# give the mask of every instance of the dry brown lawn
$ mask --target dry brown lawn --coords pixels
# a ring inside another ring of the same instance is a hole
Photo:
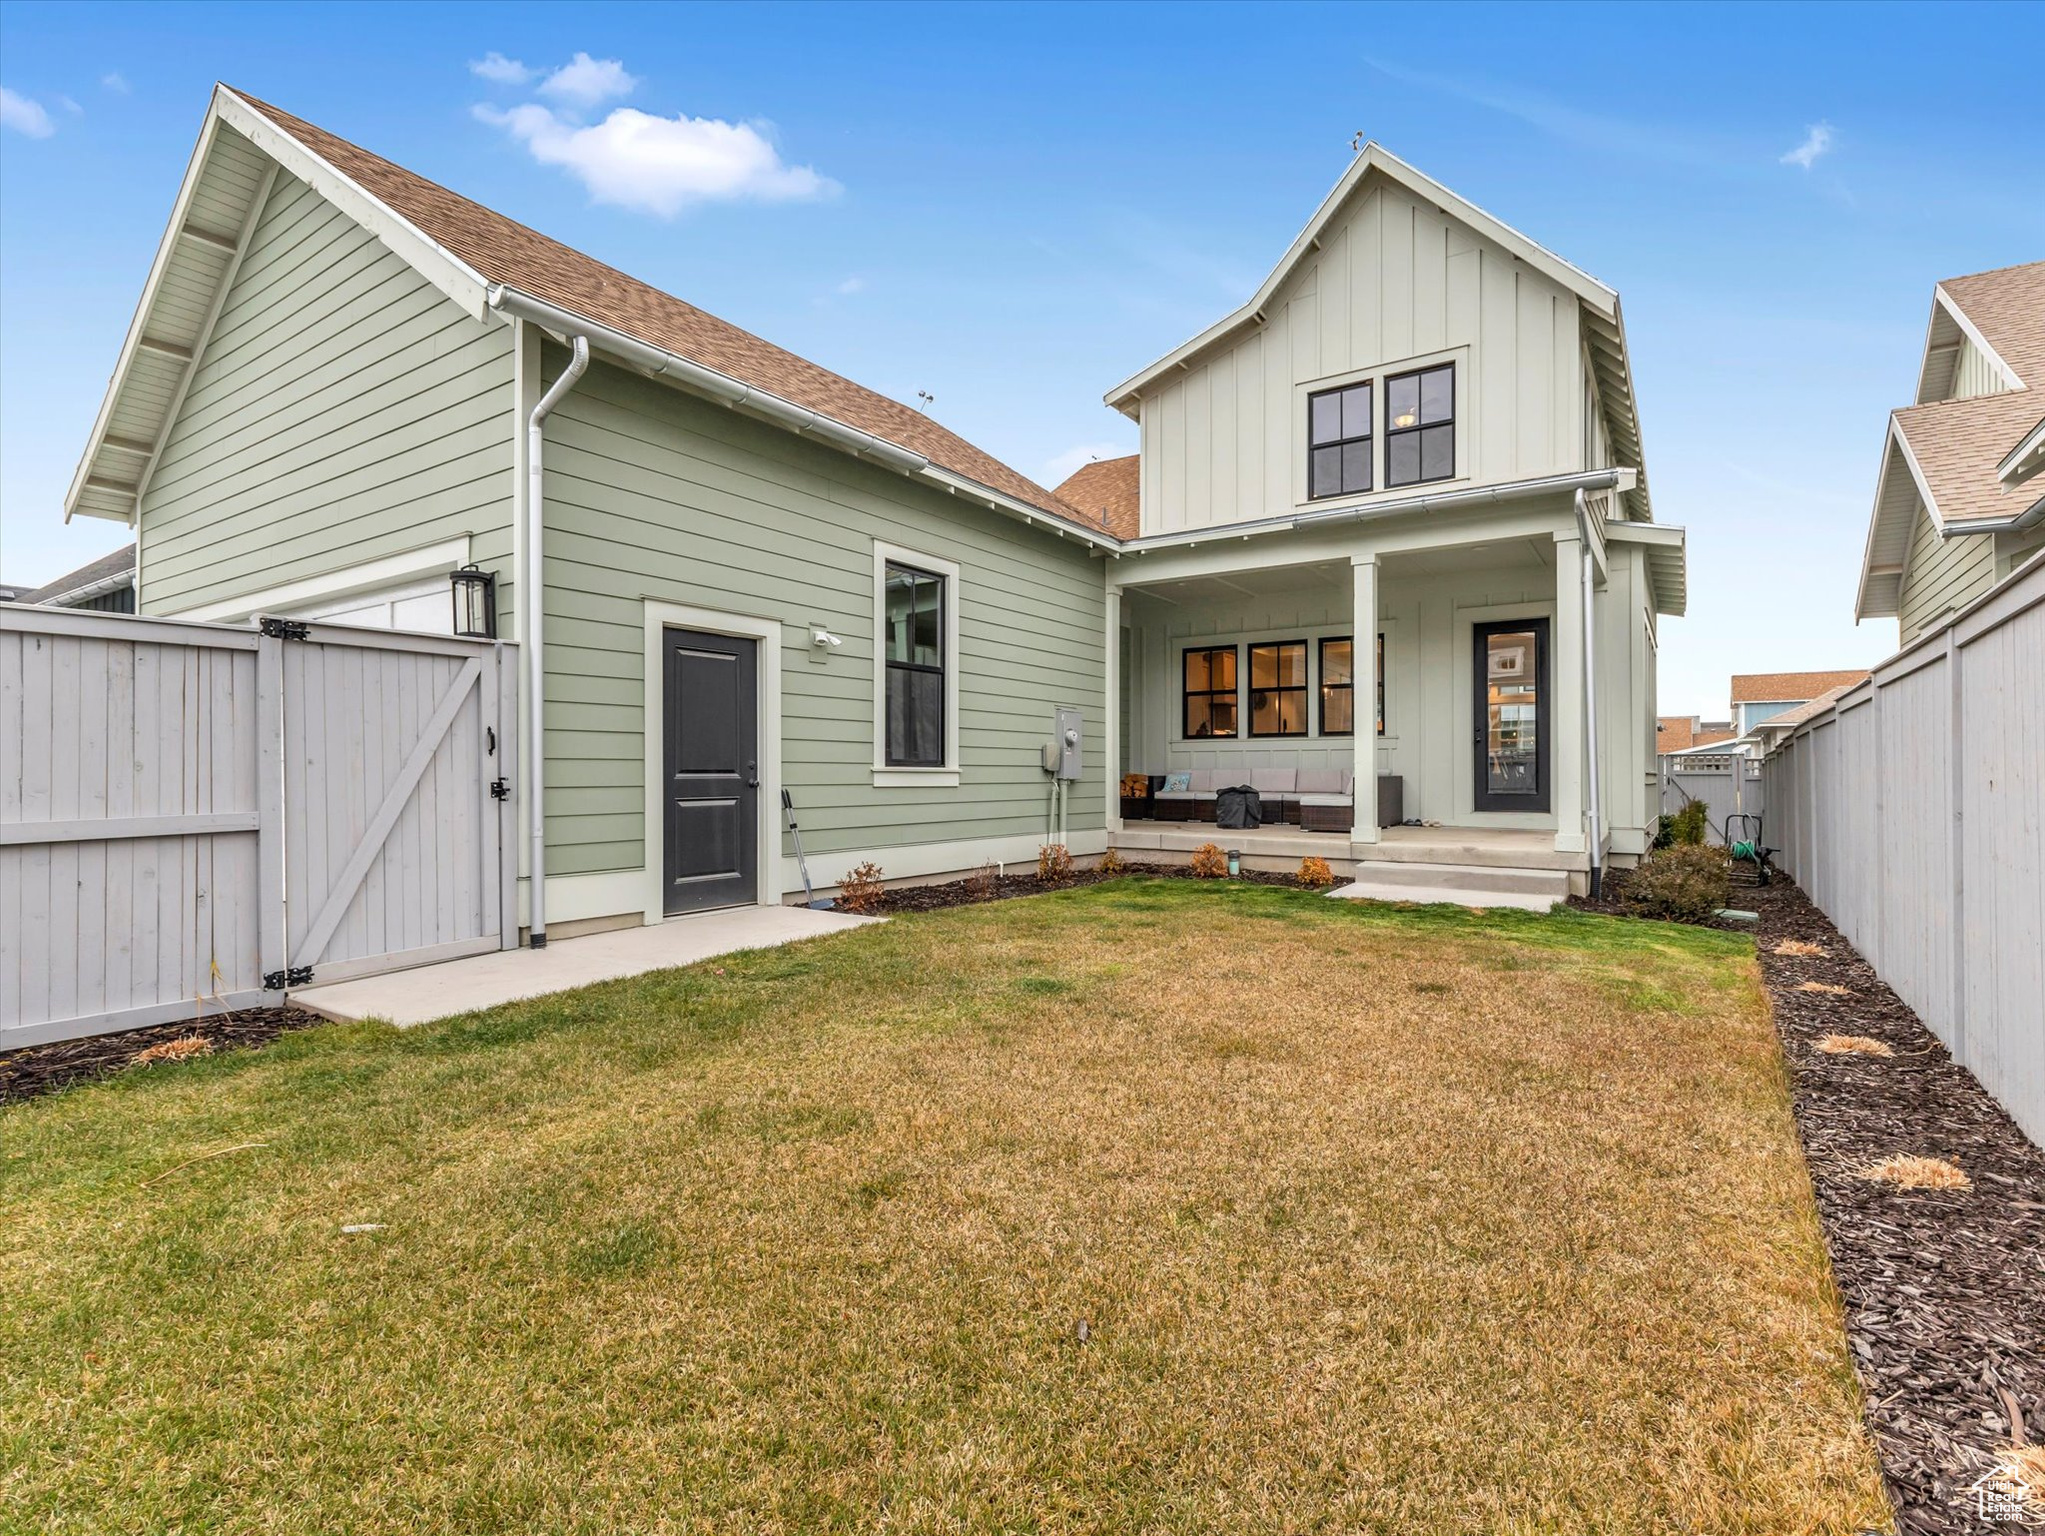
[[[1134,880],[937,914],[400,1032],[338,1027],[148,1071],[0,1113],[0,1526],[30,1530],[686,1532],[1856,1532],[1886,1519],[1749,941],[1706,931],[1600,918],[1369,907],[1268,888]]]

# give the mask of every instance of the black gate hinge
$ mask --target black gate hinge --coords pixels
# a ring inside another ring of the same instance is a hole
[[[263,988],[267,991],[282,991],[289,987],[310,985],[313,980],[313,967],[301,965],[288,968],[284,970],[266,972],[263,977]]]
[[[310,638],[310,625],[306,622],[270,617],[260,619],[259,628],[261,635],[270,638],[292,640],[305,640]]]
[[[504,801],[511,799],[511,788],[507,779],[500,777],[491,781],[490,792],[494,800]]]

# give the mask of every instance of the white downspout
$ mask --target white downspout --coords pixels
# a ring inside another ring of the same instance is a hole
[[[529,944],[532,949],[545,948],[544,691],[543,591],[543,423],[560,399],[570,391],[588,368],[589,346],[586,335],[574,335],[570,363],[534,407],[528,423],[528,486],[526,510],[525,571],[521,573],[522,642],[528,681],[527,737],[527,797],[529,828]]]
[[[1594,588],[1594,558],[1586,492],[1582,488],[1575,491],[1574,504],[1582,547],[1581,567],[1586,748],[1589,809],[1588,847],[1590,896],[1595,900],[1601,895],[1602,872],[1602,816],[1597,705]]]

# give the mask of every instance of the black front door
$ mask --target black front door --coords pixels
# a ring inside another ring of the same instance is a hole
[[[1549,622],[1545,617],[1473,625],[1475,810],[1482,811],[1546,812],[1550,809]]]
[[[664,832],[665,912],[671,914],[755,901],[758,834],[758,729],[756,692],[757,642],[753,640],[670,628],[665,630],[664,721],[667,789]]]

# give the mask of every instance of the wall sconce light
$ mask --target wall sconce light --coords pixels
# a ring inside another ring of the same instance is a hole
[[[812,626],[811,643],[813,648],[819,652],[827,654],[829,650],[842,646],[842,640],[821,626]]]
[[[497,617],[495,595],[495,574],[471,564],[451,572],[451,588],[454,634],[460,637],[497,639]]]
[[[1233,878],[1241,875],[1241,852],[1237,849],[1229,849],[1227,853],[1227,864],[1229,876]]]

